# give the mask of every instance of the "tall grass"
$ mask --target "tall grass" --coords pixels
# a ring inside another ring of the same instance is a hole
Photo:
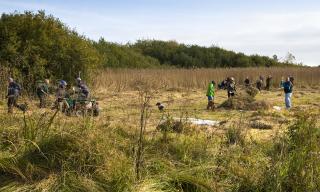
[[[236,126],[234,124],[225,135],[208,135],[203,131],[187,131],[189,127],[184,127],[182,132],[169,131],[165,143],[160,129],[144,133],[143,163],[140,169],[141,178],[136,179],[135,158],[135,152],[132,150],[137,141],[137,135],[135,129],[124,127],[112,127],[108,125],[98,124],[92,118],[77,119],[60,122],[59,118],[53,120],[48,131],[45,125],[43,129],[38,127],[42,120],[46,122],[54,117],[55,113],[49,114],[47,118],[35,113],[33,117],[27,117],[24,121],[16,117],[8,118],[0,117],[7,120],[0,124],[0,131],[7,134],[1,136],[0,149],[0,191],[142,191],[171,191],[190,192],[197,191],[201,192],[216,191],[320,191],[319,135],[318,116],[310,114],[299,114],[295,121],[285,134],[275,137],[272,143],[258,143],[247,139],[240,133],[245,131],[242,127],[247,122],[245,118],[239,120],[236,131],[230,130]],[[190,126],[186,123],[181,126]],[[33,145],[25,145],[31,142]]]
[[[108,69],[100,72],[95,77],[93,81],[96,88],[107,88],[118,91],[132,89],[137,82],[147,82],[152,85],[153,88],[160,89],[162,88],[167,89],[181,88],[186,89],[202,88],[206,87],[207,83],[212,80],[219,82],[229,76],[233,76],[238,84],[242,84],[247,75],[252,81],[254,84],[260,74],[262,76],[273,75],[273,86],[278,87],[282,77],[286,77],[290,75],[295,77],[296,86],[301,87],[316,86],[320,84],[320,68],[301,68],[297,67],[295,68],[230,68],[224,69],[220,68],[214,69],[143,69],[139,70],[135,69]]]
[[[247,138],[246,130],[247,120],[242,113],[240,119],[232,124],[222,125],[221,129],[226,134],[214,134],[186,123],[180,123],[177,128],[168,113],[169,121],[158,128],[152,127],[146,131],[146,123],[151,111],[147,110],[149,106],[149,95],[141,95],[141,111],[140,138],[136,130],[126,124],[114,125],[101,123],[102,117],[96,119],[88,117],[67,119],[54,112],[41,113],[34,112],[29,116],[8,116],[0,115],[0,191],[114,191],[118,192],[127,191],[139,192],[158,191],[188,192],[231,191],[320,191],[319,139],[320,135],[318,122],[319,114],[299,113],[295,118],[296,120],[283,135],[272,138],[272,142],[258,142]],[[159,79],[150,77],[150,85],[140,84],[146,80],[142,77],[131,80],[127,79],[133,90],[142,86],[156,86]],[[141,150],[141,157],[137,160],[137,148]],[[139,176],[137,177],[137,162],[139,162]],[[129,85],[123,84],[122,89]],[[141,141],[137,147],[137,140]]]

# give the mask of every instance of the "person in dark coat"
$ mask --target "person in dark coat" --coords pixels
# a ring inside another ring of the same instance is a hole
[[[271,87],[272,81],[272,77],[270,74],[266,79],[266,90],[268,90],[269,91]]]
[[[256,88],[260,91],[261,91],[263,82],[262,81],[260,78],[256,81]]]
[[[21,89],[21,86],[17,83],[15,82],[13,78],[9,78],[8,81],[8,93],[6,97],[7,99],[8,113],[13,113],[13,108],[16,107],[20,109],[20,105],[17,104]]]
[[[249,87],[250,86],[250,82],[249,77],[246,77],[245,81],[244,79],[244,83],[245,87]]]
[[[234,77],[229,77],[231,78],[228,78],[226,89],[227,89],[228,98],[235,96],[236,90],[236,85]]]

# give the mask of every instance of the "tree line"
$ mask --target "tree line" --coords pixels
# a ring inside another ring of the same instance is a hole
[[[22,14],[18,13],[6,14],[2,14],[0,21],[0,70],[20,81],[26,89],[32,87],[28,86],[37,80],[45,78],[62,79],[70,80],[75,76],[78,71],[82,71],[84,76],[88,75],[91,68],[97,67],[100,62],[100,55],[94,46],[92,41],[80,35],[75,31],[70,29],[60,21],[51,15],[47,16],[42,10],[37,13],[27,12]]]
[[[180,44],[174,41],[144,40],[139,40],[134,43],[125,45],[109,42],[102,38],[98,41],[91,40],[71,29],[58,19],[50,15],[46,15],[44,11],[40,11],[36,13],[31,12],[2,14],[0,20],[0,74],[6,74],[18,79],[26,85],[44,78],[72,80],[80,70],[83,77],[88,79],[90,72],[96,69],[107,68],[158,68],[162,67],[189,68],[206,68],[229,67],[256,67],[283,66],[291,63],[280,63],[276,57],[272,58],[264,56],[254,55],[248,56],[244,54],[226,50],[215,46],[208,47]]]

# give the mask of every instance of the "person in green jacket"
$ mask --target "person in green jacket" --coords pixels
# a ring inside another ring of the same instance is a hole
[[[214,102],[215,86],[215,82],[213,81],[209,83],[206,96],[207,96],[208,100],[207,110],[212,109],[210,110],[214,110],[215,106],[214,107]]]

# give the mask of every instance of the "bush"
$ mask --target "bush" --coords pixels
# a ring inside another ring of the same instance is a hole
[[[37,13],[27,12],[20,14],[16,12],[12,14],[2,14],[0,21],[0,67],[0,71],[7,71],[7,73],[20,81],[25,89],[29,90],[34,90],[33,84],[35,84],[36,80],[47,78],[57,79],[64,79],[68,81],[73,80],[80,70],[84,79],[88,77],[91,70],[98,65],[100,57],[93,45],[91,41],[71,30],[64,24],[60,21],[52,16],[47,16],[42,10]]]
[[[275,191],[320,191],[319,181],[320,183],[320,163],[319,159],[320,151],[320,144],[319,140],[320,136],[320,128],[317,123],[316,117],[309,114],[299,114],[296,118],[296,122],[291,126],[289,128],[284,138],[279,140],[282,143],[276,142],[272,153],[273,165],[267,174],[262,186],[266,191],[270,190]]]
[[[245,141],[245,136],[242,131],[241,128],[231,127],[229,128],[228,128],[225,135],[227,140],[227,144],[243,144]]]

